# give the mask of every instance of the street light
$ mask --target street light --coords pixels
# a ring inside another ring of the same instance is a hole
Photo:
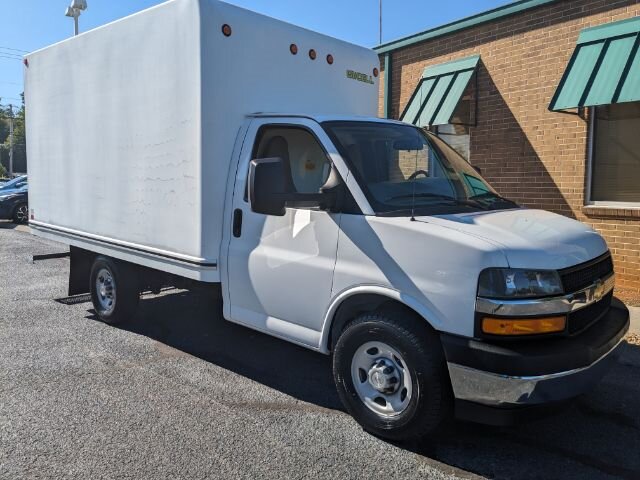
[[[82,12],[87,9],[87,4],[86,0],[72,0],[71,5],[66,9],[65,16],[74,18],[74,35],[78,35],[79,32],[78,19]]]

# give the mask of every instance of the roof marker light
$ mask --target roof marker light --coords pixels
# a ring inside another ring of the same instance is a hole
[[[28,68],[29,66],[29,62],[27,58],[24,58],[23,61],[24,66]]]
[[[373,72],[374,77],[378,77],[379,73],[379,69],[374,67]]]
[[[315,60],[317,56],[316,51],[314,49],[310,49],[309,51],[309,55],[310,59]]]
[[[331,65],[335,62],[334,61],[333,55],[329,54],[328,54],[326,58],[328,64]]]
[[[226,24],[225,23],[222,27],[222,31],[223,35],[227,37],[231,36],[232,32],[230,25]]]
[[[298,52],[298,48],[296,44],[292,43],[290,46],[290,50],[291,54],[296,55]]]

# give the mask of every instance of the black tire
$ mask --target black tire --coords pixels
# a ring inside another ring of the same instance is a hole
[[[129,321],[135,314],[139,301],[140,291],[137,268],[128,263],[102,256],[98,256],[93,263],[91,270],[89,287],[94,308],[99,318],[107,324],[116,325]],[[106,308],[100,300],[101,294],[98,289],[97,283],[98,275],[105,269],[111,277],[115,294],[111,307]]]
[[[338,393],[346,409],[365,430],[379,437],[395,441],[405,441],[422,439],[434,433],[451,414],[452,408],[451,386],[442,348],[438,336],[424,321],[404,312],[396,313],[370,313],[359,316],[346,326],[336,344],[333,354],[333,373]],[[354,385],[351,370],[352,359],[361,346],[370,341],[384,342],[398,352],[404,360],[411,376],[412,393],[408,404],[404,410],[392,417],[379,415],[367,406],[360,398]]]
[[[24,224],[28,223],[29,218],[28,207],[28,203],[20,203],[14,208],[13,217],[13,222],[17,224]]]

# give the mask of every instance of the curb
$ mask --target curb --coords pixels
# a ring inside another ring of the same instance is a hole
[[[630,326],[629,333],[634,333],[640,335],[640,307],[628,306],[630,314]]]

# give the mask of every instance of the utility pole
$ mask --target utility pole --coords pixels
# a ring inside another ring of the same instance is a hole
[[[13,111],[13,107],[10,103],[9,108],[9,178],[12,179],[13,177],[13,157],[14,149],[13,145],[14,127]]]
[[[379,0],[379,44],[382,44],[382,0]]]

